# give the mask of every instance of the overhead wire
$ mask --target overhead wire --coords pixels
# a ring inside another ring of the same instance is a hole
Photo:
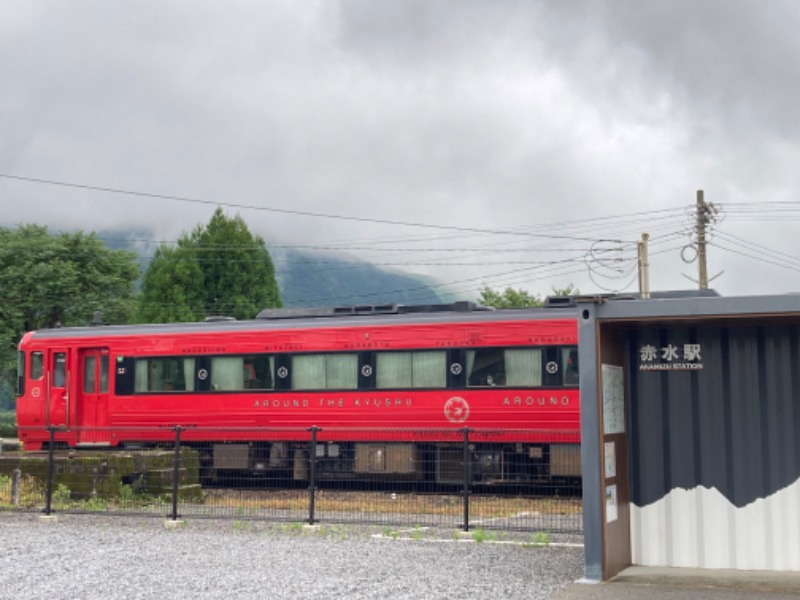
[[[203,205],[218,206],[309,217],[401,226],[474,233],[489,233],[524,236],[529,237],[533,234],[513,229],[490,229],[394,220],[297,210],[222,201],[123,189],[39,178],[27,177],[0,173],[0,178],[61,187],[162,200],[166,200]],[[586,241],[591,239],[574,236],[555,235],[544,233],[536,233],[534,237],[543,237],[557,239],[568,239]]]
[[[505,228],[482,228],[384,219],[270,207],[238,202],[228,202],[5,174],[0,173],[0,177],[10,180],[106,193],[257,211],[272,212],[298,216],[430,229],[436,232],[430,234],[372,238],[354,238],[293,244],[267,244],[268,250],[359,253],[359,261],[330,261],[338,270],[366,266],[405,267],[493,267],[501,265],[516,265],[523,268],[442,283],[441,287],[471,286],[480,279],[501,285],[530,280],[533,269],[583,263],[582,272],[594,277],[603,270],[613,279],[622,280],[636,267],[635,240],[645,229],[650,235],[651,256],[676,251],[675,240],[686,239],[692,244],[696,233],[692,206],[528,226]],[[722,250],[779,267],[796,270],[798,258],[724,233],[717,228],[709,227],[707,243]],[[760,202],[756,203],[726,203],[720,220],[795,220],[800,217],[800,202]],[[332,270],[327,263],[306,258],[272,257],[277,273],[290,264],[315,264],[326,270]],[[526,259],[525,254],[555,253],[570,257],[559,260]],[[368,261],[367,256],[394,253],[410,258],[390,261]],[[130,238],[120,241],[144,244],[177,244],[177,241]],[[484,260],[489,255],[515,257],[509,260]],[[548,244],[529,245],[530,239],[551,240]],[[460,243],[442,247],[430,243],[455,241]],[[220,246],[201,248],[207,250],[233,248]],[[614,237],[608,236],[608,227],[614,227]],[[415,254],[428,256],[423,259],[410,257]],[[465,243],[477,239],[487,243]]]

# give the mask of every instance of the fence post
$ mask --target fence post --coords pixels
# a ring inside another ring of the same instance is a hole
[[[177,521],[178,517],[177,511],[179,483],[180,457],[180,436],[182,428],[179,426],[175,426],[175,438],[173,464],[172,499],[172,521]]]
[[[463,507],[464,519],[463,532],[469,532],[469,501],[470,491],[471,465],[469,445],[469,428],[464,427],[463,432],[463,492]]]
[[[47,516],[51,515],[53,486],[54,462],[54,447],[55,443],[54,439],[57,428],[53,426],[48,426],[49,436],[48,463],[46,483],[46,498],[45,515]]]
[[[310,463],[309,470],[309,518],[308,522],[310,526],[315,523],[315,499],[317,458],[316,454],[317,450],[317,432],[319,428],[313,426],[308,430],[311,431],[310,454],[309,459]]]
[[[20,502],[21,471],[21,469],[17,468],[12,471],[11,499],[11,501],[13,506],[18,506]]]

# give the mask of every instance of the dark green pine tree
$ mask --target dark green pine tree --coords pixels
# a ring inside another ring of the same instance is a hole
[[[211,316],[230,316],[239,319],[253,319],[262,308],[282,306],[273,263],[263,239],[252,234],[240,216],[229,218],[218,208],[207,225],[199,225],[189,234],[182,235],[175,248],[160,246],[143,279],[139,319],[148,322],[166,322],[198,320]]]
[[[189,242],[194,249],[203,277],[204,305],[207,316],[217,315],[230,316],[240,319],[253,319],[262,308],[282,307],[281,298],[271,257],[262,238],[252,234],[240,215],[229,219],[219,207],[207,225],[196,227],[189,237]]]
[[[163,244],[159,246],[143,277],[138,316],[139,322],[163,323],[170,322],[197,321],[205,319],[203,277],[193,246],[188,246],[184,239],[175,248]]]

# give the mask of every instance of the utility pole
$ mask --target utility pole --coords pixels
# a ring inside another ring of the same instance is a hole
[[[638,256],[638,268],[639,290],[641,299],[650,299],[649,274],[648,241],[649,239],[649,233],[643,233],[641,241],[637,242]]]
[[[697,190],[695,223],[696,245],[692,244],[685,247],[682,252],[682,256],[685,262],[691,262],[696,258],[698,262],[698,278],[696,281],[700,290],[704,290],[708,289],[709,280],[707,269],[707,226],[715,221],[718,210],[712,203],[705,203],[703,190]],[[690,249],[696,251],[696,256],[689,259],[683,256],[684,252]],[[719,276],[721,272],[710,279],[712,280]],[[687,276],[690,280],[695,280]]]
[[[703,290],[708,289],[707,262],[706,241],[707,206],[704,201],[704,195],[703,190],[698,190],[696,204],[696,223],[698,267],[698,279],[699,289]]]

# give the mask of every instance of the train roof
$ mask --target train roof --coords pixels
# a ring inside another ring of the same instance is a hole
[[[120,336],[240,332],[324,328],[328,329],[357,327],[398,326],[423,324],[489,322],[577,318],[578,307],[585,302],[642,301],[640,294],[610,294],[571,296],[554,296],[546,298],[543,307],[498,310],[470,302],[463,301],[445,304],[409,305],[394,304],[342,307],[263,309],[254,320],[238,320],[228,317],[212,317],[202,322],[124,325],[105,325],[98,322],[90,326],[45,329],[28,332],[22,340],[82,338]],[[651,293],[651,299],[688,299],[720,296],[715,290],[678,290]]]
[[[282,312],[261,311],[258,318],[249,320],[239,320],[223,317],[212,317],[202,322],[192,322],[161,324],[114,325],[97,325],[36,330],[26,334],[26,340],[81,338],[206,333],[231,333],[251,331],[276,331],[321,328],[328,329],[456,323],[470,323],[577,318],[574,305],[567,307],[543,307],[495,310],[470,303],[455,303],[459,305],[422,305],[418,307],[401,306],[392,311],[385,307],[378,310],[355,307],[359,310],[341,308],[301,309],[276,309]]]

